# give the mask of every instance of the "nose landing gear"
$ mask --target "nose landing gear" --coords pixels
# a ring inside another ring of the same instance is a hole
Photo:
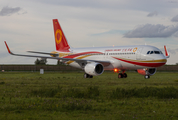
[[[145,75],[144,77],[145,79],[149,79],[151,77],[149,75]]]

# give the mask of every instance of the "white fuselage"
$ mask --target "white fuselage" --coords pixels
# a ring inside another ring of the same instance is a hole
[[[82,48],[70,49],[70,52],[66,53],[61,53],[60,51],[59,56],[60,54],[64,54],[62,56],[64,58],[69,58],[93,60],[97,61],[101,60],[110,61],[111,64],[107,65],[104,65],[104,70],[112,70],[116,68],[122,70],[129,70],[127,69],[133,70],[145,68],[154,68],[159,67],[165,64],[167,60],[166,59],[166,58],[159,49],[153,46],[145,45],[139,45],[137,46],[125,46],[105,47],[98,47],[86,48]],[[63,61],[67,64],[74,67],[80,68],[82,69],[81,65],[80,65],[75,61]]]

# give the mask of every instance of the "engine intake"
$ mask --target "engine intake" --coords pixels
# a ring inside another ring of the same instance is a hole
[[[104,72],[104,68],[102,64],[94,62],[93,62],[86,64],[86,66],[84,68],[84,70],[87,74],[95,76],[100,75]]]
[[[137,72],[142,75],[154,75],[156,72],[156,68],[151,68],[149,69],[137,69]]]

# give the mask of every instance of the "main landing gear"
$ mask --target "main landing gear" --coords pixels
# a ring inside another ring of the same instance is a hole
[[[93,78],[93,76],[86,73],[84,74],[84,78]]]
[[[118,76],[118,78],[127,78],[127,75],[124,70],[123,73],[119,73]]]

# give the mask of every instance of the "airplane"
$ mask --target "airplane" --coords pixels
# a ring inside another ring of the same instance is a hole
[[[156,47],[148,45],[143,45],[121,46],[101,47],[79,48],[74,48],[70,47],[61,27],[58,21],[58,19],[53,19],[54,36],[55,40],[56,50],[49,53],[45,52],[29,51],[26,52],[50,55],[50,56],[25,55],[23,54],[15,54],[11,52],[6,42],[7,41],[4,41],[8,51],[11,55],[29,57],[34,57],[48,59],[55,59],[68,65],[84,70],[84,78],[93,78],[93,76],[97,76],[102,74],[105,70],[111,70],[117,73],[118,73],[118,78],[127,78],[127,75],[126,70],[134,70],[140,74],[144,76],[145,80],[146,79],[150,78],[150,76],[155,74],[157,69],[155,68],[162,66],[166,64],[167,60],[170,56],[167,50],[166,46],[164,46],[165,54],[166,55],[163,54],[161,50]]]

